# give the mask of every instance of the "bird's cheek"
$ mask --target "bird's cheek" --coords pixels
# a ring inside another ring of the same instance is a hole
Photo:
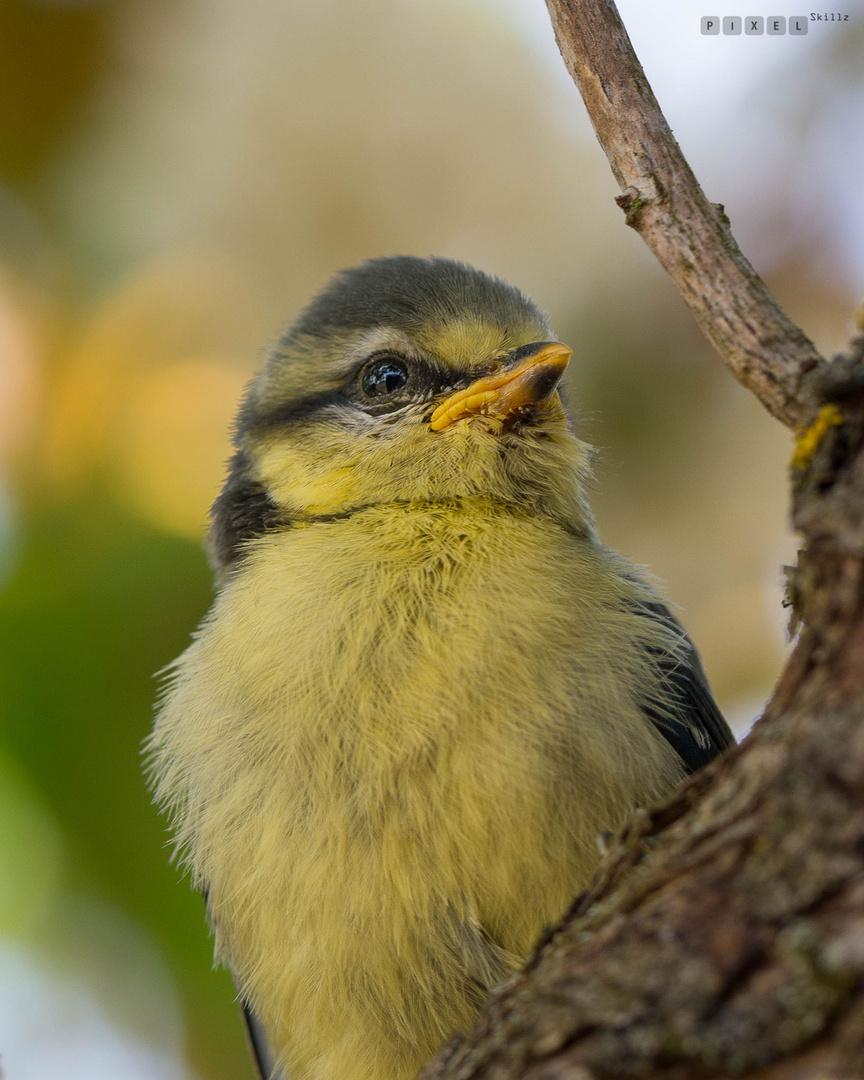
[[[310,453],[311,447],[305,453],[296,446],[276,444],[258,453],[258,478],[277,504],[296,514],[322,514],[338,512],[353,501],[356,471],[351,465],[339,463],[339,455],[328,453]]]

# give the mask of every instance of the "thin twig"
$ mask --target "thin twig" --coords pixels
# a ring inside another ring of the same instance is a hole
[[[642,236],[678,289],[702,329],[737,379],[757,395],[768,410],[786,425],[797,429],[811,422],[818,408],[803,384],[803,377],[825,363],[811,341],[787,316],[738,247],[722,205],[709,202],[686,161],[660,109],[612,0],[546,0],[561,53],[584,101],[596,133],[623,193],[616,200],[626,214],[626,222]]]

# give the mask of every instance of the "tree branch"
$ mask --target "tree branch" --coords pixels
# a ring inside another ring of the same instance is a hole
[[[562,57],[583,98],[596,133],[623,193],[616,201],[672,279],[702,329],[737,379],[757,395],[769,411],[789,427],[803,427],[812,420],[817,409],[803,390],[803,378],[824,362],[811,341],[787,316],[738,247],[722,205],[709,202],[686,161],[660,109],[612,0],[546,0]]]

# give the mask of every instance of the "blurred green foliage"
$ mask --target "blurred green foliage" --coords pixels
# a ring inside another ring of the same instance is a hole
[[[154,674],[185,648],[189,633],[205,612],[211,597],[210,573],[199,545],[162,533],[133,519],[104,491],[94,487],[73,502],[26,511],[17,523],[18,560],[0,595],[0,711],[4,747],[25,768],[61,828],[66,850],[63,890],[100,894],[128,912],[154,933],[188,1004],[192,1059],[206,1076],[241,1076],[249,1068],[229,975],[210,973],[212,950],[205,928],[203,901],[185,885],[178,885],[179,871],[169,865],[165,829],[150,803],[141,774],[140,744],[150,726],[156,687]]]

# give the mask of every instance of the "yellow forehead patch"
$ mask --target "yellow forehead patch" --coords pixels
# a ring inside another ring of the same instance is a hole
[[[506,328],[476,319],[465,319],[432,326],[414,334],[419,346],[456,366],[470,366],[483,364],[491,358],[523,345],[544,339],[547,333],[540,324],[532,322]]]

